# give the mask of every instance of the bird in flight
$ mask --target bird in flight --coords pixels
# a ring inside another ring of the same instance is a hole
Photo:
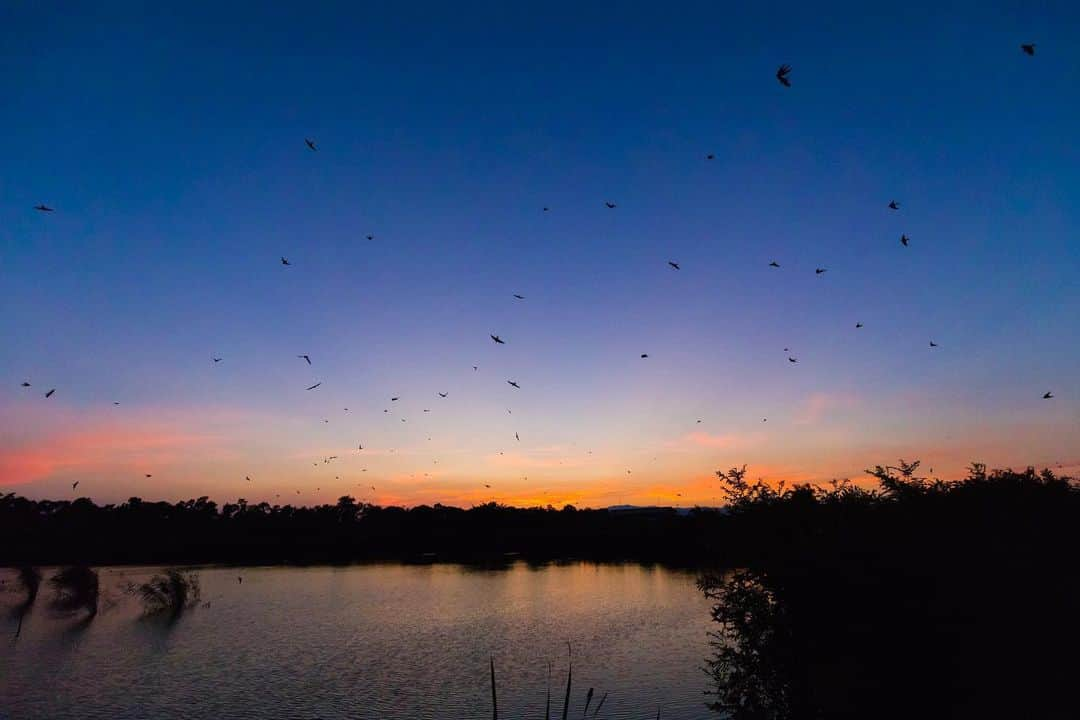
[[[616,208],[616,204],[609,201],[605,201],[605,206],[609,209],[614,209]]]
[[[446,398],[448,396],[448,392],[437,392],[438,396],[442,398]]]
[[[26,387],[31,387],[31,384],[27,381],[25,381],[21,383],[21,387],[28,388]]]
[[[929,345],[931,348],[936,347],[938,347],[938,344],[933,341],[931,341],[930,340]]]
[[[520,389],[520,387],[515,381],[509,380],[508,379],[507,383],[515,388]]]
[[[79,481],[75,481],[72,485],[72,489],[75,490],[79,484],[81,482]]]
[[[1043,395],[1043,399],[1051,399],[1055,396],[1052,393],[1048,391]]]
[[[909,240],[908,236],[905,235],[907,234],[902,234],[900,241],[903,246],[908,247],[909,245]]]
[[[297,358],[299,359],[303,359],[310,365],[312,364],[309,356],[305,354],[303,355],[298,355]]]
[[[392,396],[391,401],[395,401],[399,400],[399,397],[393,397]]]
[[[669,266],[676,270],[680,270],[680,265],[677,263],[673,261],[668,261]]]
[[[1034,56],[1035,52],[1035,44],[1021,44],[1022,51],[1030,56]]]
[[[505,343],[501,338],[500,336],[493,334],[489,335],[493,341],[497,344],[505,344]],[[474,370],[476,370],[476,366],[474,366]]]
[[[515,439],[518,441],[520,441],[519,433],[515,432]]]
[[[815,274],[819,275],[824,273],[827,272],[827,268],[816,268],[815,270]]]
[[[147,473],[145,476],[147,478],[152,478],[152,474]]]
[[[788,77],[791,71],[790,65],[784,64],[776,70],[776,77],[779,82],[786,87],[791,87],[791,83]]]
[[[861,322],[857,322],[855,327],[858,329],[863,327],[863,325]]]
[[[369,234],[365,236],[368,241],[374,240],[375,236],[372,234]]]
[[[713,160],[715,159],[715,155],[710,153],[711,154],[707,154],[705,157],[706,160]]]
[[[472,366],[474,370],[474,371],[478,371],[478,366],[474,366],[476,365]]]
[[[650,356],[646,353],[642,353],[640,356],[641,359],[645,359],[649,357]]]
[[[245,480],[248,482],[252,482],[252,479],[249,477],[251,476],[245,476]]]
[[[515,298],[521,300],[525,299],[525,297],[523,295],[517,294],[516,293],[512,296]]]
[[[282,265],[286,266],[290,266],[291,264],[289,260],[283,256],[281,256],[280,261]]]
[[[769,264],[770,267],[779,268],[780,264],[779,263],[775,261],[771,261]]]
[[[34,208],[34,209],[40,212],[54,212],[54,209],[43,204],[40,204]]]
[[[305,142],[308,147],[313,151],[317,151],[317,148],[313,140],[306,138],[305,137]]]
[[[315,384],[305,389],[311,391],[312,390],[318,388],[323,383],[319,382]]]
[[[790,363],[797,363],[798,361],[796,358],[788,356],[790,357],[788,359]]]
[[[214,363],[218,363],[222,361],[222,358],[218,357],[213,357],[212,359]]]
[[[362,451],[363,449],[362,443],[360,444],[358,444],[358,451]]]
[[[900,208],[899,207],[898,203],[894,200],[893,200],[889,203],[888,207],[893,210],[897,210]]]
[[[52,389],[51,389],[45,393],[45,398],[50,398],[55,392],[55,388],[54,388]]]
[[[549,212],[550,210],[550,208],[545,206],[542,209],[543,212]]]

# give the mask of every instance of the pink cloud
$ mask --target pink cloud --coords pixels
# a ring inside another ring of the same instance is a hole
[[[836,393],[814,392],[809,395],[795,414],[793,420],[796,424],[813,425],[820,423],[826,417],[856,408],[860,405],[861,399],[853,393]]]

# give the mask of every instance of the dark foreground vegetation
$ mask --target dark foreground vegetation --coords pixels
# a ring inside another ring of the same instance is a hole
[[[727,490],[731,511],[719,527],[727,568],[703,574],[700,587],[717,602],[712,613],[720,625],[708,669],[716,682],[715,706],[738,718],[1070,718],[1080,716],[1080,704],[1075,695],[1076,649],[1080,646],[1080,574],[1077,570],[1080,494],[1070,480],[1049,473],[994,471],[975,465],[963,482],[943,483],[918,476],[918,462],[873,469],[880,486],[871,492],[840,483],[826,490],[801,487],[778,491],[745,481],[744,469],[718,473]]]

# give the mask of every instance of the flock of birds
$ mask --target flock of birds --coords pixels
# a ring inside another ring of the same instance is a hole
[[[787,88],[792,87],[791,77],[792,67],[787,64],[781,64],[774,75],[780,84]],[[1035,56],[1035,43],[1020,45],[1023,53],[1029,56]],[[309,151],[316,152],[320,149],[313,139],[305,137],[304,142]],[[39,204],[33,209],[41,213],[53,213],[56,209],[44,204]],[[491,333],[489,336],[495,345],[505,345],[506,341],[498,333]],[[904,248],[910,247],[911,239],[903,232],[898,240]],[[895,212],[900,210],[900,203],[891,199],[887,206],[888,210]],[[673,259],[666,262],[673,271],[681,270],[681,264]],[[312,360],[309,354],[299,354],[295,356],[311,366]],[[609,210],[616,210],[617,204],[607,199],[603,205]],[[293,266],[288,258],[280,256],[280,265],[287,267]],[[314,391],[321,387],[323,383],[319,381],[305,388],[309,391]],[[521,390],[519,383],[512,379],[506,379],[507,384],[516,389]],[[821,276],[829,270],[824,267],[815,267],[815,275]],[[51,388],[43,394],[45,398],[50,398],[56,393],[56,388]],[[323,458],[323,464],[328,464],[338,459],[336,455]],[[769,261],[769,267],[778,269],[782,266],[777,260]],[[520,301],[526,300],[525,296],[518,293],[513,293],[513,299]],[[1053,392],[1047,391],[1041,397],[1046,400],[1054,398]],[[795,364],[799,362],[795,356],[788,355],[788,363]],[[929,348],[940,347],[936,341],[930,339]],[[223,358],[215,356],[211,358],[214,364],[222,362]],[[711,153],[704,156],[707,161],[715,160],[715,155]],[[20,384],[24,388],[31,388],[31,382],[24,381]],[[863,322],[855,322],[855,329],[864,328]],[[445,399],[449,393],[440,391],[438,397]],[[375,235],[370,233],[365,236],[368,241],[375,239]],[[640,353],[640,359],[649,359],[648,353]],[[357,452],[362,452],[364,448],[362,443],[358,443]],[[80,481],[72,483],[73,492],[79,486]],[[550,212],[551,207],[543,206],[542,212]],[[399,396],[390,397],[391,402],[399,401]],[[520,443],[520,434],[515,431],[514,436]],[[251,476],[245,476],[246,482],[252,482]],[[146,473],[145,478],[153,478],[152,473]],[[484,484],[484,488],[491,488],[491,484]],[[790,348],[784,348],[785,353],[790,353]],[[479,367],[474,364],[473,370],[478,371]],[[375,492],[375,485],[370,485],[371,490]],[[697,419],[697,424],[703,423],[701,419]],[[406,422],[406,418],[401,418],[401,422]],[[763,418],[761,422],[766,422],[768,418]],[[323,423],[328,423],[329,419],[324,419]],[[430,409],[424,409],[425,414]],[[626,474],[632,474],[629,469]],[[676,493],[680,498],[682,493]],[[120,405],[118,401],[113,405]],[[296,493],[301,494],[299,488]],[[390,412],[384,409],[384,413]],[[508,413],[512,413],[508,408]]]

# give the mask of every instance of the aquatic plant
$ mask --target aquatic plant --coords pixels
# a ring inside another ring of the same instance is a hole
[[[198,603],[201,596],[201,588],[198,574],[193,572],[185,573],[177,569],[167,569],[163,573],[154,575],[148,582],[129,586],[129,591],[141,599],[145,614],[167,614],[174,618],[178,617],[185,609]]]
[[[55,593],[53,605],[60,610],[71,611],[82,609],[88,610],[90,616],[96,615],[98,610],[99,590],[99,579],[97,571],[85,566],[72,566],[61,569],[49,580]]]
[[[42,577],[41,573],[36,567],[25,565],[19,567],[17,571],[17,582],[19,587],[25,592],[26,596],[24,601],[27,606],[32,605],[38,594]]]

